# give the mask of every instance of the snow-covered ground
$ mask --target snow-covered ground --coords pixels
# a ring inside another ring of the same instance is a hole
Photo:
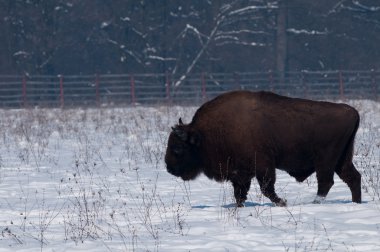
[[[218,183],[201,176],[197,180],[185,183],[167,173],[163,159],[170,127],[182,117],[186,123],[191,119],[196,107],[151,107],[60,110],[61,109],[0,110],[0,251],[260,251],[380,251],[380,104],[369,101],[350,101],[360,111],[362,119],[356,142],[355,163],[363,176],[363,204],[352,204],[349,188],[337,177],[325,203],[319,205],[311,203],[317,190],[316,180],[313,176],[303,183],[298,183],[286,173],[278,172],[277,193],[288,200],[288,207],[275,207],[261,194],[256,181],[253,182],[246,208],[235,208],[232,188],[229,183]]]

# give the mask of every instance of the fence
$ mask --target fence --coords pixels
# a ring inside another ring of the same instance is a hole
[[[32,107],[36,106],[51,107],[90,106],[167,103],[172,104],[198,104],[229,90],[267,90],[288,96],[318,99],[369,99],[378,100],[380,89],[380,71],[337,71],[317,72],[303,71],[301,72],[288,72],[281,76],[277,73],[273,72],[247,73],[207,73],[191,74],[182,80],[181,76],[166,74],[89,75],[83,76],[0,76],[0,107]]]

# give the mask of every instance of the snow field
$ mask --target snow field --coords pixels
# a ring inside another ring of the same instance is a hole
[[[169,129],[182,117],[188,123],[191,119],[196,107],[137,107],[129,108],[0,110],[0,251],[327,251],[380,251],[380,115],[380,104],[372,101],[349,101],[361,113],[361,125],[356,139],[355,164],[363,178],[363,204],[352,203],[349,188],[337,177],[324,204],[312,204],[317,189],[316,178],[312,176],[303,183],[298,183],[287,174],[279,171],[276,186],[277,193],[288,200],[288,208],[274,207],[267,198],[262,196],[256,181],[253,181],[245,208],[235,208],[232,187],[229,183],[218,183],[201,176],[197,180],[185,183],[167,173],[163,161]]]

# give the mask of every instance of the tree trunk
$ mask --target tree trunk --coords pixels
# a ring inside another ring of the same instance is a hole
[[[287,4],[288,0],[282,0],[280,1],[279,2],[279,7],[277,15],[277,22],[276,45],[276,70],[279,74],[280,79],[283,80],[285,73],[287,69],[287,14]]]

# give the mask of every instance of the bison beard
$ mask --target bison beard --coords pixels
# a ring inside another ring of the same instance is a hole
[[[286,201],[278,197],[275,191],[275,168],[284,170],[299,182],[303,181],[316,171],[318,185],[317,196],[315,202],[319,202],[326,197],[334,182],[333,178],[335,172],[347,184],[351,191],[353,202],[361,203],[361,176],[352,163],[354,141],[356,132],[359,126],[359,114],[355,109],[345,104],[312,101],[303,99],[290,98],[267,92],[234,91],[219,96],[200,107],[195,114],[190,124],[184,124],[180,119],[178,124],[173,127],[168,142],[165,158],[168,172],[185,180],[195,179],[199,174],[204,173],[208,178],[223,181],[227,180],[232,182],[237,205],[242,206],[246,199],[251,183],[252,178],[257,177],[262,193],[278,206],[286,206]]]

